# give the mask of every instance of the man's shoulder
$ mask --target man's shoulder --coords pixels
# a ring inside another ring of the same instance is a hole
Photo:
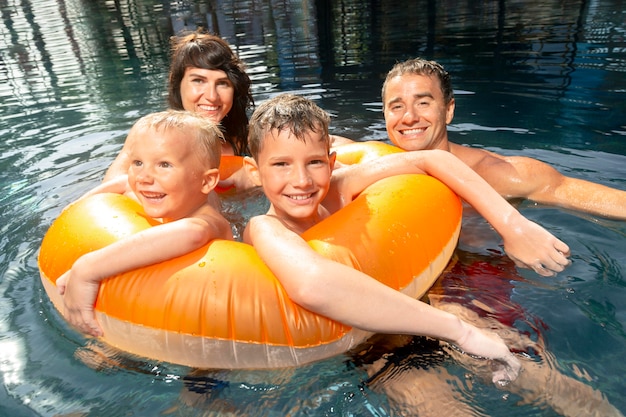
[[[502,163],[506,163],[506,159],[502,156],[493,152],[488,151],[484,149],[471,147],[466,145],[461,145],[453,143],[449,143],[450,147],[450,152],[460,159],[466,164],[475,170],[478,168],[486,168],[490,166],[501,165]]]

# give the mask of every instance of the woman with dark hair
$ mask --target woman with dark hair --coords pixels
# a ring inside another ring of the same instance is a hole
[[[247,154],[248,117],[246,111],[254,102],[250,91],[251,81],[245,71],[245,65],[232,51],[229,45],[221,38],[211,35],[194,33],[178,39],[174,39],[170,66],[168,103],[171,108],[180,110],[184,109],[204,114],[223,126],[230,149],[222,149],[229,154]]]
[[[254,104],[250,88],[252,83],[245,71],[245,65],[237,56],[226,42],[218,36],[200,33],[193,33],[182,37],[172,39],[172,49],[169,74],[168,103],[172,109],[190,111],[204,115],[212,121],[220,124],[224,133],[225,141],[222,145],[222,155],[247,155],[248,116],[246,110]],[[126,174],[130,165],[129,150],[132,145],[127,139],[122,149],[105,174],[104,182],[119,175]],[[235,175],[234,178],[229,178],[231,185],[239,183],[238,177],[244,181],[243,188],[247,188],[245,175]]]

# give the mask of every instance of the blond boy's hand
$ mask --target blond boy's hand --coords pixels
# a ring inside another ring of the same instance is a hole
[[[63,302],[64,306],[63,315],[69,323],[81,332],[96,337],[101,336],[103,333],[95,318],[94,306],[99,289],[99,283],[83,279],[81,277],[72,275],[72,269],[61,276],[56,283],[58,292],[63,296]]]

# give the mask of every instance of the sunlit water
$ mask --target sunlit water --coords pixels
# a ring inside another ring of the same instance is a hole
[[[448,415],[461,404],[467,414],[501,416],[546,416],[559,415],[542,397],[530,403],[479,378],[481,373],[418,337],[402,348],[384,336],[356,352],[292,370],[202,372],[113,351],[72,331],[51,305],[40,283],[36,259],[41,238],[62,207],[99,182],[133,122],[142,115],[164,107],[169,36],[175,32],[199,24],[221,32],[249,65],[257,103],[280,91],[296,91],[312,98],[333,115],[333,132],[353,138],[385,140],[379,93],[383,76],[395,61],[419,55],[440,60],[453,74],[458,110],[450,130],[453,140],[509,154],[521,154],[542,159],[567,174],[626,190],[626,14],[621,1],[517,1],[483,2],[418,1],[400,6],[371,6],[358,1],[283,2],[178,2],[14,1],[1,1],[2,20],[0,44],[0,244],[0,416],[16,416],[293,415],[390,415],[398,406],[394,392],[415,399],[420,387],[436,386],[425,400],[436,415]],[[481,219],[468,212],[455,263],[433,290],[443,301],[470,308],[484,319],[503,323],[541,343],[551,355],[546,363],[531,350],[525,353],[568,381],[547,384],[547,394],[565,390],[573,380],[602,391],[613,405],[626,414],[626,342],[625,223],[524,203],[520,210],[571,245],[573,264],[556,278],[547,279],[516,269],[501,251],[498,240]],[[261,199],[248,195],[224,198],[228,215],[239,224],[265,206]],[[411,377],[425,373],[432,385]]]

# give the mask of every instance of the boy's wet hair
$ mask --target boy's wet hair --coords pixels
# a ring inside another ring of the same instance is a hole
[[[248,116],[247,111],[254,103],[250,87],[252,82],[246,72],[246,66],[232,50],[228,43],[218,36],[204,33],[192,33],[182,37],[173,37],[171,41],[172,47],[169,78],[168,102],[171,109],[183,110],[181,91],[181,83],[187,68],[193,67],[211,70],[223,70],[234,87],[234,96],[233,107],[221,123],[225,131],[225,138],[233,147],[236,154],[241,155],[247,153]]]
[[[328,114],[311,100],[301,96],[286,93],[274,97],[260,104],[251,117],[248,141],[251,156],[256,159],[262,147],[264,138],[270,131],[287,129],[298,139],[304,141],[306,134],[310,132],[321,133],[322,139],[330,150],[330,143],[329,128],[330,118]]]
[[[432,76],[435,76],[440,82],[442,93],[446,104],[450,103],[454,97],[453,89],[451,83],[451,78],[449,74],[442,65],[435,61],[431,61],[420,58],[415,58],[402,62],[396,63],[388,73],[383,84],[382,91],[383,110],[384,110],[385,96],[386,88],[387,84],[392,78],[408,74]]]
[[[134,131],[147,130],[159,132],[164,132],[172,129],[176,129],[183,132],[189,140],[193,141],[193,145],[197,155],[201,161],[207,164],[207,168],[218,168],[220,163],[222,144],[224,137],[219,125],[211,121],[207,118],[188,111],[172,110],[166,110],[166,111],[151,113],[139,119],[132,128],[129,137]]]

